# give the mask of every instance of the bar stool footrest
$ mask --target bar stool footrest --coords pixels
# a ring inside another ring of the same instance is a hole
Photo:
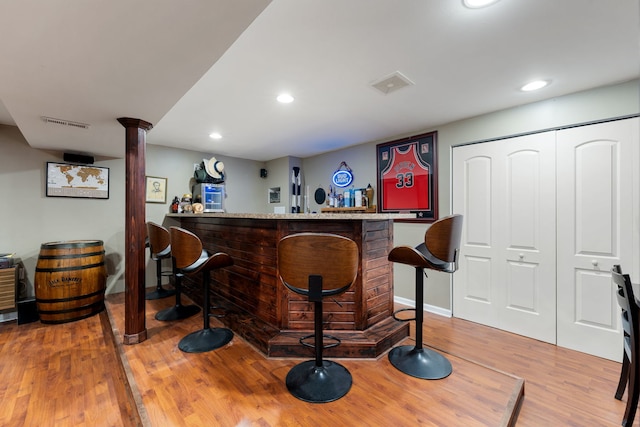
[[[399,318],[398,319],[397,314],[401,312],[410,311],[416,312],[416,308],[415,308],[407,307],[409,308],[405,308],[399,309],[397,310],[392,313],[392,317],[397,321],[412,321],[416,320],[416,317],[410,318]]]
[[[341,344],[341,340],[335,336],[323,334],[323,340],[326,339],[332,340],[336,342],[334,342],[323,346],[323,349],[326,349],[336,347]],[[311,338],[315,338],[315,334],[310,334],[305,336],[304,336],[299,339],[299,343],[304,346],[310,348],[315,348],[316,347],[314,343],[311,343],[304,341]]]
[[[350,373],[344,366],[332,361],[324,360],[321,367],[317,366],[314,360],[310,360],[301,363],[293,367],[286,376],[286,384],[287,388],[292,395],[301,400],[312,403],[325,403],[335,401],[347,394],[351,387],[352,383],[352,377]]]

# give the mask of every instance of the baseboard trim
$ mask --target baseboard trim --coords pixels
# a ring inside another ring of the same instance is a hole
[[[428,304],[423,304],[423,310],[435,314],[440,315],[444,317],[452,317],[452,313],[450,309],[447,309],[440,307]],[[396,296],[394,296],[394,302],[398,304],[405,305],[411,307],[415,307],[415,302],[416,301]]]

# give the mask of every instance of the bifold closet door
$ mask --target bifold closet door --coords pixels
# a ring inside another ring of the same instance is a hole
[[[556,342],[555,233],[555,131],[484,143],[453,148],[453,212],[463,214],[465,218],[458,272],[453,276],[453,312],[455,316],[552,343]]]
[[[610,269],[613,265],[620,264],[624,272],[631,274],[637,270],[638,258],[633,249],[638,247],[638,227],[633,223],[638,221],[638,167],[640,162],[638,118],[634,118],[557,131],[557,180],[558,203],[557,215],[558,229],[557,245],[558,345],[614,360],[621,360],[622,339],[619,310],[611,281]]]

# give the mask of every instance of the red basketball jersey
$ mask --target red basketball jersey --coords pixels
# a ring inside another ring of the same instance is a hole
[[[383,186],[381,195],[383,199],[383,206],[388,210],[427,210],[430,208],[429,203],[429,189],[430,171],[428,165],[423,165],[420,161],[416,152],[418,144],[412,144],[406,147],[393,147],[390,151],[391,159],[387,168],[382,173],[382,178]]]

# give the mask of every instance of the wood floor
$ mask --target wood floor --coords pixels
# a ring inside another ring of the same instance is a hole
[[[107,296],[108,311],[87,319],[60,325],[44,325],[39,322],[21,325],[11,321],[0,325],[0,426],[257,426],[503,426],[514,421],[517,426],[619,426],[625,403],[613,398],[619,373],[620,364],[460,320],[425,313],[425,343],[447,354],[453,365],[454,373],[443,380],[425,381],[407,376],[392,368],[385,355],[376,360],[348,359],[339,360],[353,375],[353,387],[343,399],[327,404],[309,404],[292,397],[285,388],[284,379],[289,369],[303,359],[268,359],[237,336],[224,348],[204,354],[185,354],[176,347],[181,337],[202,327],[202,315],[172,323],[157,322],[153,317],[156,311],[171,305],[171,299],[147,301],[148,340],[128,347],[121,344],[124,327],[124,300],[121,294]],[[524,382],[525,395],[518,414],[516,404]]]

